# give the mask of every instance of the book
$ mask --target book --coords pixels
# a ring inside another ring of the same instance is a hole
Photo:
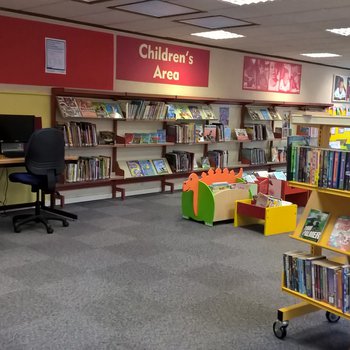
[[[97,118],[96,110],[94,105],[92,101],[91,100],[83,99],[76,99],[76,102],[80,111],[82,117],[85,118]]]
[[[206,141],[215,142],[216,140],[216,125],[211,124],[209,125],[205,125],[204,127],[204,131],[203,136],[204,134],[204,140]]]
[[[152,161],[158,175],[164,174],[168,174],[169,173],[168,168],[166,164],[164,159],[156,159],[152,160]]]
[[[156,172],[150,160],[139,160],[138,162],[141,168],[142,174],[145,176],[151,176],[156,175]]]
[[[174,105],[176,106],[175,107],[176,119],[193,119],[192,116],[191,112],[190,112],[189,108],[186,104],[178,103]]]
[[[205,104],[203,104],[200,106],[203,118],[204,119],[216,119],[216,117],[212,109],[209,105]]]
[[[80,112],[80,110],[75,98],[74,97],[58,96],[56,98],[60,112],[63,118],[73,118],[80,117],[82,116]]]
[[[99,134],[99,144],[114,144],[115,142],[115,133],[111,131],[100,131]]]
[[[225,126],[224,129],[224,141],[230,141],[231,139],[231,128],[227,126]]]
[[[323,212],[317,209],[310,209],[310,211],[306,220],[304,226],[300,235],[301,238],[315,242],[319,241],[327,223],[330,215],[328,212]]]
[[[123,113],[119,104],[117,103],[105,102],[105,108],[107,115],[107,117],[117,119],[122,119],[124,118]]]
[[[336,220],[332,231],[329,238],[328,243],[329,246],[344,251],[350,251],[350,216],[339,216]]]
[[[245,129],[241,129],[235,128],[234,130],[236,137],[237,140],[240,141],[244,141],[249,140],[248,133],[247,135],[247,130]]]
[[[129,169],[130,173],[132,177],[138,177],[143,176],[143,173],[140,165],[138,161],[128,161],[126,162]]]
[[[195,126],[195,143],[204,142],[204,128],[203,124],[200,124],[196,123]]]
[[[203,119],[200,107],[195,105],[189,105],[188,108],[189,109],[192,116],[192,119]]]

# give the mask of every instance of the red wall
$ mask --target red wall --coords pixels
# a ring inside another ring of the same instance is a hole
[[[28,20],[0,16],[0,83],[31,85],[58,86],[109,90],[113,90],[114,40],[113,34],[99,32]],[[67,66],[67,71],[65,75],[59,74],[45,73],[45,37],[66,40]]]

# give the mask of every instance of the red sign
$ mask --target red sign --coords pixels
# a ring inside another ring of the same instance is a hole
[[[293,64],[285,62],[264,59],[260,58],[245,56],[244,59],[243,80],[243,84],[242,88],[245,90],[272,92],[300,94],[301,76],[301,72],[302,66],[299,64]]]
[[[117,36],[117,54],[116,77],[117,79],[141,82],[159,83],[168,84],[193,86],[208,87],[209,67],[210,51],[206,50],[163,43],[141,39],[121,36]]]

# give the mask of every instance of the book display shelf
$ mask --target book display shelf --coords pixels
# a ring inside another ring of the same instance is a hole
[[[225,136],[225,129],[217,120],[210,105],[258,105],[258,101],[209,98],[121,93],[110,91],[79,90],[67,88],[53,88],[51,96],[51,125],[60,127],[66,133],[66,153],[78,157],[78,161],[68,164],[65,180],[57,186],[59,191],[71,190],[104,186],[110,186],[113,199],[119,191],[123,200],[125,196],[125,189],[119,186],[126,184],[156,181],[160,182],[162,192],[168,186],[173,193],[175,179],[188,177],[192,172],[201,173],[204,169],[195,161],[212,155],[217,163],[211,167],[223,166],[236,171],[242,167],[246,170],[263,169],[270,171],[277,166],[285,166],[285,162],[276,163],[267,161],[262,164],[242,164],[239,159],[229,164],[222,163],[226,157],[225,151],[208,149],[210,145],[218,144],[237,145],[250,142],[234,140]],[[161,158],[169,171],[160,174],[152,162]],[[133,164],[139,167],[140,162],[146,166],[145,173],[139,174]],[[62,105],[69,111],[63,117]],[[277,104],[289,107],[293,105],[281,102]],[[147,165],[150,160],[152,166]]]
[[[345,127],[350,127],[350,117],[331,117],[323,114],[313,115],[298,115],[292,116],[292,123],[303,125],[316,126],[320,127],[319,147],[308,147],[313,153],[316,158],[307,171],[311,173],[315,172],[314,180],[307,183],[299,181],[290,181],[289,184],[298,188],[311,190],[311,194],[295,230],[290,237],[307,244],[310,246],[309,252],[293,251],[284,254],[284,272],[282,278],[282,290],[301,300],[301,302],[278,310],[277,319],[273,326],[273,330],[276,337],[283,339],[287,333],[286,329],[291,319],[313,312],[321,310],[325,311],[328,322],[336,322],[341,318],[350,319],[350,244],[350,218],[349,214],[350,202],[350,191],[344,189],[344,185],[340,181],[341,177],[345,175],[345,168],[341,171],[341,163],[325,166],[333,170],[328,175],[332,177],[336,176],[335,183],[331,182],[331,187],[323,186],[322,172],[326,162],[330,162],[321,151],[329,147],[330,128],[334,126]],[[346,157],[345,167],[350,168],[350,158]],[[329,149],[329,153],[338,151]],[[324,251],[328,252],[328,256],[324,255]],[[293,163],[287,165],[293,168]],[[290,158],[289,163],[294,162]]]

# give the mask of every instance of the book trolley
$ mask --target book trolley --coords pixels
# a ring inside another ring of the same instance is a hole
[[[314,256],[322,255],[323,248],[336,254],[327,260],[329,260],[346,265],[350,263],[350,251],[346,251],[335,248],[328,245],[329,238],[338,217],[345,215],[349,216],[350,210],[350,191],[331,188],[319,187],[313,184],[292,181],[288,183],[294,187],[312,191],[310,197],[295,230],[290,237],[310,245],[310,253]],[[308,296],[286,287],[285,278],[285,274],[282,275],[282,291],[292,295],[301,300],[301,302],[290,306],[280,308],[277,313],[277,319],[273,325],[273,332],[277,338],[282,339],[286,337],[288,324],[291,319],[313,312],[321,310],[326,311],[326,317],[328,321],[333,323],[338,321],[341,317],[350,320],[350,314],[331,304]],[[320,127],[319,146],[323,148],[329,148],[329,142],[330,128],[336,126],[350,126],[350,118],[344,117],[339,118],[322,115],[311,116],[299,115],[294,117],[293,123],[318,126]],[[300,237],[311,209],[319,210],[330,214],[329,219],[325,227],[319,240],[316,242]]]

